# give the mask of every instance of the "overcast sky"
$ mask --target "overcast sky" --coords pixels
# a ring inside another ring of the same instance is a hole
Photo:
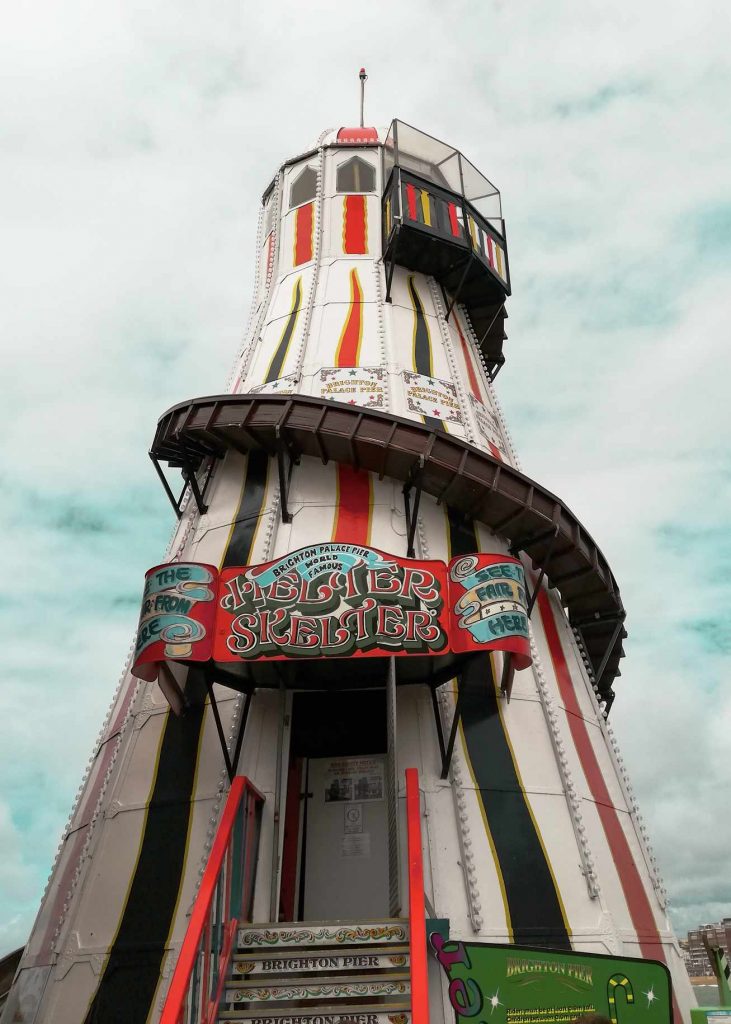
[[[143,574],[163,554],[173,517],[146,455],[158,415],[176,400],[222,390],[245,320],[251,294],[257,202],[281,160],[312,145],[323,128],[358,123],[358,67],[368,66],[367,123],[385,124],[395,115],[461,148],[502,190],[511,256],[507,362],[497,384],[526,472],[563,497],[600,543],[621,585],[630,636],[612,717],[672,900],[678,930],[731,913],[730,711],[731,597],[729,332],[731,224],[729,5],[719,0],[536,2],[236,2],[40,0],[7,13],[0,42],[0,275],[2,328],[0,463],[2,542],[0,748],[0,953],[25,941],[79,782],[119,676],[135,626]]]

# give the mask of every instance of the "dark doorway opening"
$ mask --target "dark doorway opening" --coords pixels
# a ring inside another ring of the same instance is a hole
[[[325,798],[322,791],[322,775],[328,766],[327,759],[341,759],[347,770],[355,758],[370,759],[366,762],[377,773],[385,762],[387,747],[387,701],[385,689],[297,692],[293,696],[279,907],[279,921],[304,920],[308,902],[313,905],[316,868],[322,869],[322,858],[331,857],[333,871],[351,871],[354,877],[368,870],[381,870],[373,865],[382,853],[377,831],[380,821],[375,819],[382,809],[378,801],[360,804],[359,789],[337,795],[337,779]],[[367,856],[355,857],[348,863],[343,861],[344,850],[357,844],[357,839],[338,846],[339,837],[333,840],[332,825],[327,837],[323,831],[322,814],[342,814],[346,806],[359,805],[366,824],[362,833],[375,848],[370,848]],[[308,855],[311,860],[308,892]],[[323,802],[339,805],[324,809]]]

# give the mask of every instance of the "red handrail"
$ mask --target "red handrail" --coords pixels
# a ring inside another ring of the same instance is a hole
[[[409,768],[406,772],[407,858],[408,862],[411,987],[412,1024],[428,1024],[429,1018],[425,903],[421,831],[419,782],[417,769]]]
[[[237,776],[232,783],[221,820],[199,888],[160,1020],[160,1024],[208,1024],[215,1020],[241,915],[246,915],[250,906],[257,853],[259,814],[265,798],[245,776]],[[236,873],[241,892],[233,903],[231,885]],[[219,950],[214,947],[214,933],[220,929],[221,941]],[[199,978],[196,967],[201,954],[203,962]],[[215,919],[223,909],[223,921]],[[216,975],[216,985],[212,986],[213,971]],[[237,820],[241,822],[241,831],[236,830]],[[222,881],[222,891],[217,891]]]

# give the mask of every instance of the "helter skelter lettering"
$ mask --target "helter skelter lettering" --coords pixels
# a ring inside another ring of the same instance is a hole
[[[235,570],[223,576],[220,607],[231,616],[226,648],[234,656],[249,659],[265,656],[346,657],[356,653],[379,649],[417,653],[437,652],[446,647],[449,639],[439,620],[445,604],[446,579],[438,571],[439,563],[405,564],[371,549],[339,544],[320,544],[290,555],[281,562]]]

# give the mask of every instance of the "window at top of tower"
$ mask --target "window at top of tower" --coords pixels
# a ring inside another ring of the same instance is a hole
[[[375,191],[375,169],[372,164],[355,155],[337,169],[336,186],[337,192],[352,193],[363,193]]]
[[[315,169],[310,166],[306,166],[292,184],[290,191],[290,208],[301,205],[314,199],[316,195],[317,185],[317,175]]]

